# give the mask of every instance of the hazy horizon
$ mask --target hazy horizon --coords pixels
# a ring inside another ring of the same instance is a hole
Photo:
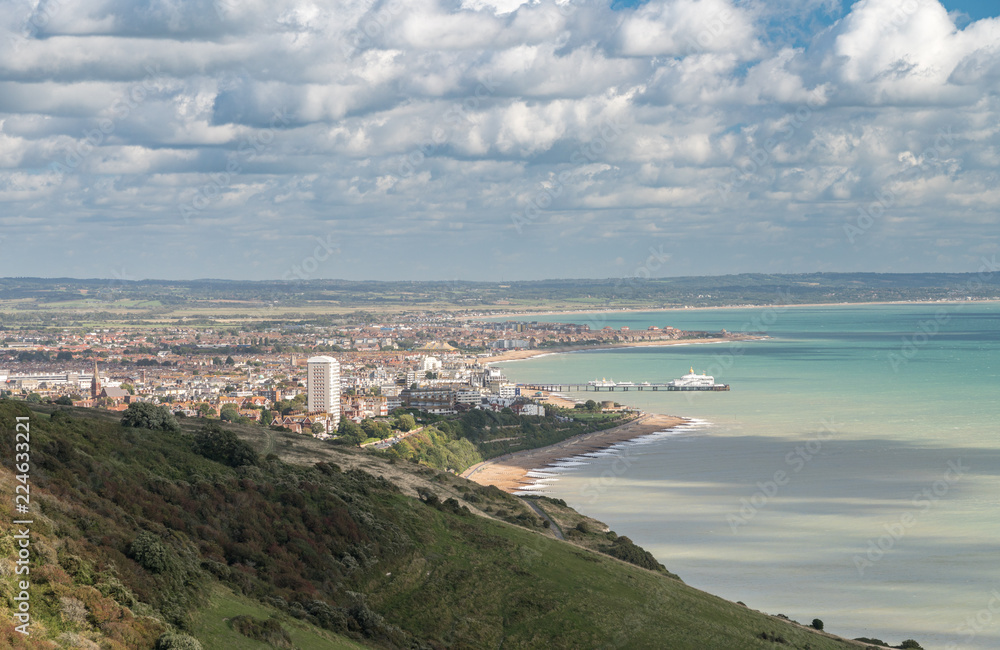
[[[712,275],[680,275],[644,276],[570,277],[540,277],[519,279],[507,278],[465,279],[398,278],[388,279],[362,278],[282,278],[278,277],[255,279],[232,277],[206,277],[184,278],[148,277],[140,278],[45,276],[2,276],[0,281],[21,281],[36,280],[50,282],[64,281],[77,282],[110,282],[114,283],[129,282],[194,283],[203,282],[264,283],[281,282],[298,283],[309,282],[378,283],[391,284],[395,283],[464,284],[492,284],[508,282],[522,283],[569,282],[604,282],[631,279],[635,281],[702,278],[711,279],[748,276],[789,277],[819,275],[832,276],[847,275],[910,276],[934,275],[979,276],[985,274],[990,277],[998,268],[995,255],[990,258],[984,257],[979,260],[979,266],[976,270],[963,272],[933,271],[900,272],[892,271],[809,271],[798,273],[771,273],[759,271],[746,271]]]

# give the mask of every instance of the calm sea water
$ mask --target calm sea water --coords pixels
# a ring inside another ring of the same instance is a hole
[[[660,434],[540,475],[545,493],[562,499],[644,546],[691,585],[773,614],[782,613],[802,622],[822,618],[828,631],[848,637],[875,636],[895,644],[912,637],[928,648],[1000,648],[1000,310],[1000,304],[968,303],[930,306],[856,306],[631,313],[547,318],[553,320],[636,328],[670,325],[686,329],[764,331],[772,338],[740,344],[692,345],[558,354],[501,365],[514,381],[584,382],[603,377],[620,381],[666,381],[695,368],[733,387],[728,393],[614,392],[615,400],[647,410],[696,418],[695,425]],[[594,393],[575,393],[573,398],[594,398]]]

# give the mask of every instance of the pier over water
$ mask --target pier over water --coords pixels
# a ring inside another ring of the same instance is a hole
[[[626,392],[633,390],[641,391],[645,390],[660,391],[730,391],[729,384],[719,384],[700,386],[679,386],[667,383],[645,383],[641,384],[627,383],[609,383],[597,385],[591,383],[573,384],[536,383],[517,384],[523,390],[531,390],[551,392],[582,391],[588,391],[599,392],[620,390]]]

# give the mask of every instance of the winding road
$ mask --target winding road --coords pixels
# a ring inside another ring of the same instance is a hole
[[[550,517],[533,501],[529,499],[520,499],[525,503],[541,517],[550,523],[550,528],[556,537],[557,539],[565,541],[565,538],[561,530],[554,520]]]

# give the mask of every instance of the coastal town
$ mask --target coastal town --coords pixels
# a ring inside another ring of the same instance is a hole
[[[7,398],[122,411],[137,402],[165,405],[177,416],[218,419],[257,424],[325,438],[344,433],[343,423],[383,422],[401,408],[434,415],[448,415],[474,409],[507,410],[520,415],[545,415],[543,398],[559,399],[515,385],[489,363],[553,351],[633,345],[657,345],[689,339],[719,339],[733,336],[726,332],[689,332],[666,325],[637,330],[564,323],[460,320],[447,316],[417,314],[383,322],[343,326],[291,323],[232,326],[106,327],[83,330],[77,328],[3,329],[0,335],[0,389]],[[404,432],[369,426],[365,441],[385,447]]]

